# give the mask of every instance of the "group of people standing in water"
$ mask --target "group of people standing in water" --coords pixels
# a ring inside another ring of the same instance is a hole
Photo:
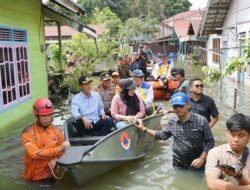
[[[80,92],[73,97],[71,106],[72,114],[76,120],[76,129],[79,137],[90,135],[103,136],[113,131],[121,128],[125,126],[129,123],[133,123],[139,130],[158,139],[165,140],[173,137],[173,167],[177,169],[205,170],[205,175],[209,189],[231,189],[235,190],[240,189],[250,189],[250,158],[247,146],[250,136],[250,118],[243,114],[238,113],[231,116],[226,122],[228,143],[214,148],[215,141],[211,128],[217,123],[219,116],[219,112],[213,99],[203,93],[204,84],[200,78],[186,79],[184,68],[169,67],[165,78],[160,75],[156,77],[164,86],[169,76],[179,82],[179,86],[173,94],[170,101],[174,115],[161,130],[152,130],[143,125],[142,119],[144,118],[148,108],[153,106],[154,94],[152,86],[145,79],[146,73],[140,69],[129,70],[126,77],[123,68],[118,67],[118,70],[112,73],[105,72],[100,75],[100,84],[93,88],[92,85],[93,80],[86,76],[81,76],[79,79]],[[36,120],[34,125],[24,130],[22,134],[22,140],[25,150],[25,164],[24,179],[32,181],[50,179],[51,175],[50,169],[54,167],[56,161],[63,153],[64,148],[70,146],[69,141],[64,141],[61,131],[51,124],[54,111],[53,104],[47,99],[43,98],[38,100],[34,103],[33,110]],[[160,67],[163,63],[158,63],[158,71],[163,72]],[[171,64],[165,61],[166,56],[162,58],[169,66]],[[121,70],[125,76],[120,78]],[[123,61],[122,57],[119,61]]]

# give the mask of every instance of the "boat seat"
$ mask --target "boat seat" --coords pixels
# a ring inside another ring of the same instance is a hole
[[[70,165],[78,163],[82,160],[82,157],[93,147],[91,146],[71,146],[65,149],[65,154],[60,158],[56,161],[61,165]]]
[[[90,145],[94,144],[98,141],[104,137],[105,136],[84,136],[86,137],[81,137],[69,138],[70,144],[73,146],[77,146],[82,145],[82,146],[86,145]]]

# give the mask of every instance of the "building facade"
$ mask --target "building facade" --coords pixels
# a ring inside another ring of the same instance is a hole
[[[44,49],[44,30],[43,17],[41,17],[41,1],[35,0],[24,0],[20,1],[14,0],[10,1],[6,0],[2,0],[0,10],[0,76],[1,80],[0,89],[0,122],[1,120],[0,128],[9,125],[27,115],[31,113],[33,103],[37,97],[48,97],[47,78]]]

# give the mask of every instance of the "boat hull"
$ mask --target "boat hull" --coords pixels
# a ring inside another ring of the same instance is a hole
[[[143,158],[146,152],[153,147],[155,141],[154,137],[148,135],[144,133],[137,128],[132,124],[121,129],[117,130],[102,138],[98,141],[92,145],[84,146],[72,146],[71,148],[67,149],[64,156],[58,160],[58,164],[61,169],[66,169],[73,180],[78,186],[83,186],[86,182],[115,168],[125,163],[129,162]],[[155,129],[160,126],[160,121],[161,115],[155,115],[144,119],[143,121],[144,125],[151,129]],[[70,141],[70,138],[66,131],[65,135]]]

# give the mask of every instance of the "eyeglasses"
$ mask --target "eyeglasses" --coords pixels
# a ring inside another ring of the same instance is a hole
[[[186,107],[184,106],[186,105],[173,105],[173,109],[182,108]]]
[[[198,84],[194,85],[196,88],[203,88],[205,86],[202,84]]]

